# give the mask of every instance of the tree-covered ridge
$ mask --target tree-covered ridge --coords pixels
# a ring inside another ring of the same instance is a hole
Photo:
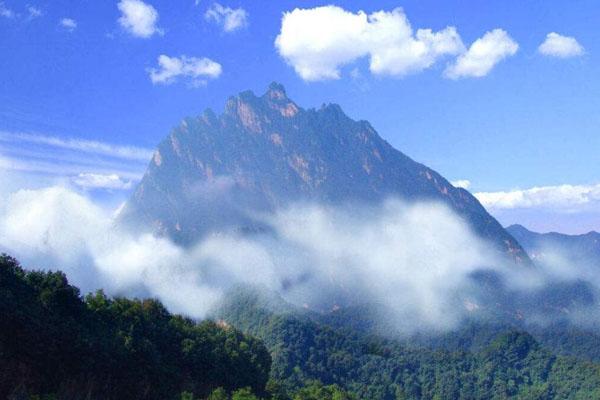
[[[270,355],[262,343],[230,327],[207,321],[197,324],[189,319],[171,314],[156,300],[131,300],[123,298],[109,298],[101,292],[82,298],[77,288],[69,284],[64,274],[59,272],[25,272],[13,258],[3,255],[0,259],[0,399],[10,398],[109,399],[180,399],[182,391],[196,398],[204,398],[220,386],[227,393],[238,390],[237,396],[241,399],[245,391],[237,389],[248,387],[248,391],[264,396],[271,363]]]
[[[0,255],[0,399],[104,399],[259,400],[441,399],[600,399],[600,365],[551,354],[528,333],[517,331],[503,333],[476,352],[436,350],[410,348],[396,341],[339,326],[333,327],[315,318],[309,313],[299,313],[273,296],[263,296],[256,292],[239,290],[231,295],[217,315],[246,332],[260,337],[265,343],[241,333],[227,323],[206,321],[198,324],[186,318],[171,314],[156,300],[110,298],[99,292],[82,298],[78,290],[59,272],[24,271],[11,257]]]
[[[532,336],[522,331],[512,331],[501,334],[478,352],[411,349],[395,341],[358,333],[354,330],[331,327],[305,315],[289,312],[273,313],[257,292],[238,291],[219,312],[220,316],[244,331],[262,338],[273,356],[272,377],[292,391],[312,380],[318,380],[326,384],[336,384],[363,399],[587,399],[600,398],[600,365],[554,355],[540,346]]]

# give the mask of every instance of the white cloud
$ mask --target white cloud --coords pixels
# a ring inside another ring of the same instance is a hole
[[[6,6],[4,2],[0,2],[0,16],[11,19],[16,17],[16,13],[12,10],[7,7]]]
[[[78,176],[73,178],[73,183],[80,187],[87,189],[105,189],[126,190],[132,188],[132,181],[123,179],[117,174],[108,174],[86,173],[80,173]]]
[[[205,12],[205,19],[208,21],[214,22],[222,26],[223,31],[230,33],[248,26],[248,13],[242,8],[231,9],[233,8],[223,6],[218,3],[213,3],[211,7]]]
[[[0,131],[0,143],[3,151],[0,157],[0,176],[18,174],[23,182],[22,187],[32,187],[29,183],[41,180],[73,184],[83,188],[110,189],[128,189],[141,178],[147,163],[153,151],[137,147],[121,146],[102,142],[40,135],[4,132]]]
[[[67,30],[71,32],[77,28],[77,22],[74,20],[70,18],[64,18],[60,20],[60,25],[66,29]]]
[[[296,71],[304,80],[313,81],[339,78],[341,73],[340,68],[364,57],[370,57],[370,69],[373,74],[384,75],[401,76],[431,67],[436,61],[445,56],[457,55],[465,50],[459,35],[454,27],[448,27],[438,32],[427,29],[420,29],[414,32],[404,12],[399,7],[389,12],[381,11],[368,15],[362,11],[353,13],[332,5],[308,9],[296,9],[283,15],[280,32],[275,41],[275,45],[279,53]]]
[[[151,81],[155,84],[169,84],[174,82],[180,77],[184,77],[191,78],[191,84],[195,86],[205,85],[207,79],[213,79],[217,78],[221,75],[222,69],[220,64],[208,58],[200,58],[183,56],[179,57],[170,57],[166,55],[159,55],[158,60],[159,68],[152,68],[148,70]]]
[[[60,148],[113,157],[131,160],[144,161],[150,160],[153,154],[153,150],[134,146],[124,146],[103,142],[72,138],[61,138],[54,136],[23,133],[15,133],[0,131],[0,142],[23,142]]]
[[[471,187],[471,182],[468,180],[464,179],[462,180],[458,180],[451,182],[452,185],[458,188],[469,189],[470,185]]]
[[[118,21],[123,28],[134,36],[144,38],[148,38],[156,34],[162,35],[163,31],[157,25],[159,15],[156,9],[151,5],[139,0],[122,0],[117,4],[118,8],[121,12],[121,15]]]
[[[331,304],[331,293],[349,296],[351,302],[383,304],[391,310],[386,316],[401,331],[411,333],[422,330],[453,328],[475,309],[482,294],[473,283],[471,275],[482,268],[497,272],[517,296],[529,295],[528,290],[539,288],[549,281],[583,279],[599,287],[597,268],[582,272],[581,267],[569,264],[564,271],[512,268],[498,260],[494,251],[471,232],[464,221],[443,205],[426,203],[409,205],[393,200],[376,207],[326,207],[315,205],[299,205],[264,216],[263,220],[273,234],[240,235],[230,234],[209,235],[196,245],[183,248],[164,238],[141,232],[127,233],[114,224],[114,214],[96,205],[85,196],[62,187],[51,187],[38,190],[21,190],[10,195],[6,202],[0,203],[0,241],[3,251],[8,251],[30,268],[59,268],[67,273],[69,280],[86,291],[104,288],[110,294],[125,295],[135,293],[159,298],[171,311],[183,313],[195,318],[203,318],[230,287],[242,284],[256,284],[279,292],[286,299],[298,305]]]
[[[104,287],[109,293],[124,293],[142,290],[161,299],[171,310],[202,318],[229,287],[239,284],[258,284],[280,292],[289,300],[299,304],[324,301],[326,292],[343,288],[361,299],[371,299],[396,310],[406,330],[435,326],[441,328],[452,327],[465,311],[458,296],[469,274],[493,258],[486,245],[473,236],[466,224],[445,207],[432,204],[409,206],[392,201],[379,208],[349,209],[313,206],[293,207],[265,217],[264,221],[274,228],[275,235],[238,236],[225,234],[209,236],[195,246],[182,248],[165,239],[142,233],[131,234],[116,229],[110,213],[94,204],[86,197],[62,187],[54,187],[38,190],[22,190],[10,196],[4,210],[0,209],[0,243],[27,265],[43,268],[59,266],[67,272],[70,280],[88,290]]]
[[[28,15],[29,13],[29,18],[32,19],[40,17],[44,14],[43,13],[41,9],[37,7],[31,5],[27,7]]]
[[[491,71],[493,67],[504,59],[515,54],[519,46],[503,29],[494,29],[475,41],[470,47],[467,52],[459,56],[455,62],[447,67],[444,74],[451,79],[456,79],[466,77],[481,77],[485,76]]]
[[[116,174],[121,177],[133,180],[139,180],[143,173],[143,165],[140,164],[137,169],[133,166],[125,167],[107,164],[103,161],[92,160],[80,163],[57,157],[46,160],[38,160],[34,158],[17,158],[0,155],[0,170],[3,174],[7,171],[19,171],[25,173],[40,174],[67,177],[84,173],[109,175]]]
[[[566,185],[535,187],[529,189],[493,192],[482,192],[474,194],[485,207],[492,209],[542,208],[550,208],[570,212],[576,211],[584,206],[600,202],[600,184],[592,185]]]
[[[584,49],[574,37],[563,36],[554,32],[550,32],[546,37],[545,41],[539,46],[538,51],[543,55],[561,58],[566,58],[584,55]]]

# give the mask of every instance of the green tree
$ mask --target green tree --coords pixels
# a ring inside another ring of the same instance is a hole
[[[228,397],[227,393],[224,388],[220,387],[215,389],[214,389],[208,397],[207,400],[228,400]]]
[[[258,397],[253,394],[250,388],[246,388],[238,389],[232,393],[232,400],[259,400]]]

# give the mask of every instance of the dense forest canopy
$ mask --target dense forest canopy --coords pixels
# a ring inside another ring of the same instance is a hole
[[[26,398],[31,395],[54,395],[58,398],[73,399],[83,398],[100,399],[177,399],[183,391],[205,397],[220,386],[227,391],[248,387],[256,394],[264,395],[272,360],[264,345],[258,340],[243,334],[231,327],[206,321],[197,324],[189,319],[171,314],[156,300],[143,300],[107,297],[101,291],[82,298],[77,288],[69,284],[64,274],[59,272],[24,271],[15,260],[4,255],[0,259],[0,373],[0,398]]]
[[[334,327],[307,313],[289,311],[278,305],[273,306],[273,300],[254,290],[237,289],[222,306],[217,315],[246,332],[264,340],[273,357],[272,376],[290,390],[300,387],[307,381],[317,380],[327,384],[335,384],[363,399],[587,399],[600,398],[600,365],[570,357],[558,356],[543,348],[528,332],[511,330],[498,333],[476,352],[438,350],[410,347],[401,342],[341,326]]]
[[[439,350],[410,347],[399,341],[342,326],[334,326],[284,304],[276,305],[259,291],[239,288],[230,294],[215,315],[216,321],[197,322],[171,313],[158,301],[107,297],[102,291],[83,297],[61,272],[26,271],[12,257],[1,255],[0,263],[0,399],[170,399],[255,400],[259,399],[290,400],[410,399],[600,399],[600,365],[554,354],[544,348],[528,333],[520,331],[502,332],[476,352]]]

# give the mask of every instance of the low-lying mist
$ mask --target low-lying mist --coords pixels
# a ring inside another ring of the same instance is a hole
[[[425,330],[447,330],[455,328],[463,319],[502,301],[509,303],[521,298],[521,304],[511,304],[510,312],[524,312],[534,322],[548,322],[544,306],[553,310],[565,303],[559,314],[578,323],[596,322],[598,313],[594,297],[583,306],[570,298],[580,285],[594,293],[600,286],[600,273],[587,265],[572,265],[558,254],[543,266],[531,267],[509,263],[490,245],[473,234],[465,222],[442,204],[426,203],[408,204],[393,198],[377,206],[349,206],[338,207],[309,204],[298,204],[272,214],[259,217],[268,230],[254,234],[218,233],[208,235],[196,245],[184,248],[168,240],[148,233],[131,234],[114,225],[115,214],[95,204],[84,195],[64,187],[52,187],[40,190],[23,190],[12,194],[0,210],[0,250],[15,256],[28,268],[62,269],[70,280],[85,292],[101,288],[113,295],[157,297],[172,311],[198,318],[205,317],[231,287],[243,284],[255,285],[276,291],[292,304],[317,310],[329,310],[333,307],[371,303],[379,304],[392,311],[389,320],[397,326],[399,332],[410,333]],[[555,303],[550,295],[566,285],[570,289]]]

